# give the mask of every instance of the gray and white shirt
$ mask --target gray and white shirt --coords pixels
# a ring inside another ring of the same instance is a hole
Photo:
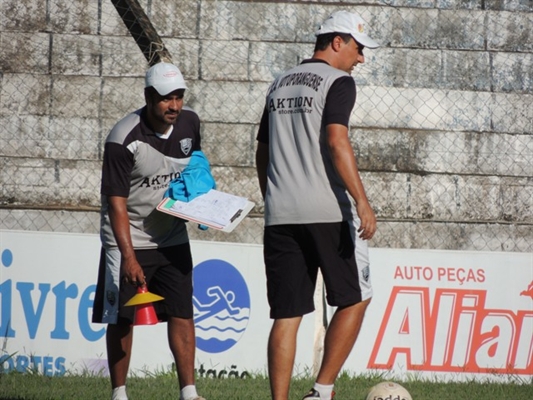
[[[265,199],[265,225],[324,223],[353,219],[353,204],[340,177],[335,169],[326,140],[326,125],[334,123],[348,125],[351,112],[355,103],[356,91],[354,79],[347,73],[332,67],[322,60],[310,59],[283,74],[272,83],[267,94],[265,107],[257,138],[259,142],[268,143],[270,162],[267,169],[267,189]]]
[[[200,149],[200,123],[198,115],[190,108],[184,107],[172,127],[172,131],[164,135],[154,132],[146,122],[145,107],[128,115],[116,124],[106,139],[102,172],[101,197],[101,229],[100,234],[103,247],[107,248],[117,246],[110,223],[108,211],[108,196],[127,197],[127,207],[130,223],[131,238],[135,249],[143,249],[172,246],[188,242],[188,237],[184,221],[173,216],[157,211],[156,207],[162,199],[170,181],[179,176],[180,172],[188,165],[192,152]]]

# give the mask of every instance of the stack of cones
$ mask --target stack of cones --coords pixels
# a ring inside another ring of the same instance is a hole
[[[137,289],[137,294],[132,297],[124,306],[135,306],[134,325],[153,325],[159,322],[152,302],[163,300],[164,298],[148,291],[148,290],[145,284]]]

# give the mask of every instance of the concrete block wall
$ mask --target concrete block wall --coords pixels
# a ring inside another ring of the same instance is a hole
[[[533,3],[513,0],[427,1],[358,2],[352,1],[287,1],[139,0],[188,82],[187,102],[202,118],[203,149],[211,160],[219,188],[249,197],[258,204],[251,217],[231,235],[190,229],[194,239],[262,242],[262,205],[254,170],[255,136],[267,87],[274,77],[312,54],[315,28],[332,11],[342,8],[360,13],[382,48],[365,51],[366,62],[354,71],[359,96],[351,120],[350,135],[369,196],[381,222],[372,246],[523,251],[533,250],[533,106]],[[3,0],[0,4],[0,162],[0,229],[60,230],[97,233],[98,226],[99,184],[103,139],[116,121],[143,104],[143,77],[147,63],[109,0]]]

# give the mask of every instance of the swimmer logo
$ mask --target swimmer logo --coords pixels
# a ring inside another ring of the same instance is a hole
[[[202,262],[195,267],[193,280],[194,286],[193,298],[197,348],[208,353],[219,353],[225,351],[234,346],[245,332],[249,320],[250,310],[250,297],[245,280],[236,268],[225,261],[212,259]]]

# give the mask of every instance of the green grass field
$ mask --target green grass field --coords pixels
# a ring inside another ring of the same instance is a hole
[[[108,378],[76,376],[50,377],[34,374],[9,373],[0,375],[0,400],[61,400],[65,399],[90,400],[110,400],[110,388]],[[477,383],[473,382],[461,383],[451,383],[431,382],[418,380],[401,383],[408,389],[415,400],[533,400],[533,382],[531,378],[526,384]],[[258,400],[269,399],[269,388],[268,379],[262,375],[246,379],[223,379],[199,378],[197,384],[199,393],[208,400]],[[145,378],[130,378],[128,382],[128,392],[130,400],[179,400],[176,377],[171,373]],[[383,379],[376,377],[350,377],[343,374],[336,383],[337,400],[364,400],[368,389]],[[291,389],[290,400],[299,400],[312,385],[312,378],[294,380]]]

